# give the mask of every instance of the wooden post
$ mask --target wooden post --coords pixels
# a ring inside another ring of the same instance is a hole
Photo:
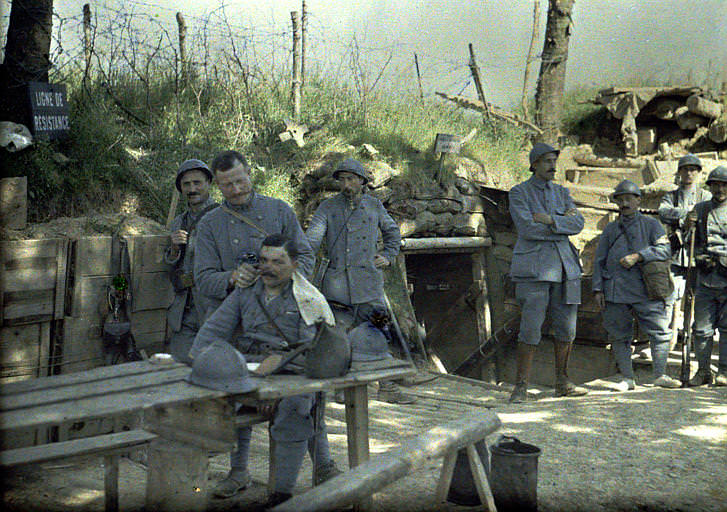
[[[369,457],[368,414],[368,395],[367,384],[345,388],[344,392],[346,415],[347,435],[349,462],[349,467],[353,468],[368,461]],[[356,510],[363,511],[372,509],[372,501],[370,496],[361,500],[354,509]]]
[[[305,82],[305,63],[306,43],[307,21],[307,8],[306,1],[302,0],[301,17],[301,60],[300,58],[301,66],[300,74],[301,86],[301,95]]]
[[[423,93],[422,82],[420,73],[420,69],[416,52],[414,54],[414,58],[417,77],[418,85],[420,100],[422,104],[424,103],[423,98]]]
[[[529,49],[528,54],[526,59],[524,75],[522,96],[521,101],[524,119],[529,119],[528,104],[527,92],[530,73],[531,68],[531,64],[534,59],[534,51],[536,42],[538,37],[538,33],[540,13],[540,5],[539,0],[534,0],[533,25]]]
[[[469,48],[470,58],[469,65],[470,69],[480,101],[483,103],[484,107],[483,114],[483,122],[491,122],[490,116],[489,107],[485,98],[484,91],[482,86],[478,67],[476,61],[472,43],[469,43]]]
[[[119,454],[104,455],[104,472],[105,512],[118,512],[119,508],[119,493],[118,488],[119,466]]]
[[[91,64],[92,46],[91,17],[91,10],[89,4],[84,4],[83,9],[83,20],[84,42],[84,56],[85,60],[84,81],[88,78],[90,71]]]
[[[176,12],[176,18],[178,26],[179,50],[179,58],[181,79],[180,81],[183,88],[187,82],[187,72],[186,49],[185,43],[187,30],[184,18],[181,12]]]
[[[298,11],[291,11],[291,17],[293,33],[293,62],[292,85],[292,92],[294,116],[296,122],[300,120],[301,85],[301,81],[300,74],[301,70],[300,51],[300,37],[301,37],[299,28],[300,24],[300,19]]]

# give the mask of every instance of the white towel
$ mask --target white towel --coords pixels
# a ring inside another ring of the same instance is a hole
[[[299,308],[300,313],[303,320],[309,326],[320,322],[324,322],[330,326],[335,326],[335,319],[332,311],[327,301],[321,292],[301,274],[296,270],[292,276],[293,283],[292,288],[293,294]]]

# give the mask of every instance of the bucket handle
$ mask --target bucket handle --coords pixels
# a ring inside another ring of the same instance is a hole
[[[500,446],[504,441],[508,440],[518,444],[523,444],[519,439],[514,436],[504,435],[506,434],[501,434],[497,440],[496,445],[496,446]]]

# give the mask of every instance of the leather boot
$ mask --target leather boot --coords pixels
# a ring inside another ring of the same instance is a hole
[[[536,350],[536,346],[520,342],[517,345],[516,359],[517,367],[516,385],[511,394],[509,401],[511,403],[519,403],[527,400],[527,385],[532,365],[533,358]]]
[[[562,342],[554,341],[555,369],[556,380],[555,381],[555,396],[581,396],[587,394],[587,389],[576,386],[568,380],[567,369],[569,356],[572,349],[572,343],[568,342]]]

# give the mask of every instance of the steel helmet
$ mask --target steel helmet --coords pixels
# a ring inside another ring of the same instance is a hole
[[[629,180],[622,180],[616,187],[612,195],[614,198],[620,195],[628,194],[632,194],[640,197],[642,194],[640,189],[638,185],[633,182]]]
[[[337,377],[345,375],[350,367],[351,357],[351,349],[349,340],[343,330],[338,327],[331,327],[326,324],[320,324],[310,350],[307,352],[304,365],[305,375],[310,378],[316,378],[320,379]]]
[[[349,331],[348,335],[351,345],[351,357],[353,362],[366,361],[373,361],[387,359],[392,357],[388,350],[388,340],[382,331],[367,321]]]
[[[682,168],[682,167],[691,165],[698,167],[701,171],[702,167],[701,162],[699,158],[695,155],[690,153],[681,157],[678,162],[678,169]]]
[[[183,175],[187,172],[193,170],[200,170],[206,174],[210,182],[213,180],[213,175],[206,163],[200,160],[196,159],[188,159],[181,164],[177,172],[175,184],[178,191],[181,192],[181,180]]]
[[[713,181],[718,182],[727,182],[727,167],[721,165],[714,168],[710,173],[707,179],[706,183],[708,184]]]
[[[341,162],[333,173],[333,177],[337,179],[337,175],[341,172],[349,172],[357,175],[363,179],[365,184],[371,180],[368,174],[361,163],[356,160],[352,158],[347,158]]]
[[[531,167],[539,158],[545,154],[550,153],[554,153],[559,156],[560,151],[549,145],[544,143],[536,143],[531,150],[529,154],[529,161]]]
[[[187,382],[203,387],[233,393],[246,393],[256,388],[257,384],[249,375],[245,358],[242,354],[225,341],[216,340],[200,352],[195,358],[192,365],[192,371],[187,378]]]

